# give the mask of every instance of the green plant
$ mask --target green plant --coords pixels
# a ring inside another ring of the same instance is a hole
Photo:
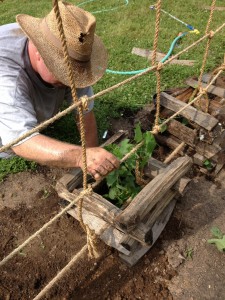
[[[193,254],[194,250],[191,248],[187,248],[185,251],[185,258],[188,259],[192,259],[193,258]]]
[[[205,160],[203,164],[209,172],[211,169],[212,171],[213,167],[212,162],[209,160]]]
[[[134,198],[141,189],[141,186],[136,183],[135,169],[137,160],[139,164],[139,170],[141,174],[143,169],[150,157],[156,145],[156,143],[153,135],[149,132],[142,133],[139,123],[135,128],[134,142],[139,143],[143,140],[143,146],[141,147],[123,163],[121,164],[120,168],[112,172],[106,177],[106,181],[108,188],[108,194],[104,195],[107,198],[111,200],[116,202],[116,205],[120,207],[124,202],[130,198]],[[135,144],[131,143],[129,139],[124,139],[119,145],[115,144],[110,145],[106,147],[108,151],[112,152],[117,158],[121,159],[134,148]]]
[[[25,170],[35,170],[37,165],[35,162],[25,160],[25,159],[18,157],[13,157],[9,159],[0,159],[0,181],[2,181],[8,174],[12,173],[16,173],[21,172]]]
[[[212,227],[211,232],[215,238],[211,239],[208,240],[208,243],[213,244],[215,244],[218,250],[222,252],[225,252],[225,236],[218,227]]]

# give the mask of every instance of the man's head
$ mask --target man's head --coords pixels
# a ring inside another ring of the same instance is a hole
[[[105,47],[99,37],[94,34],[96,22],[94,16],[87,12],[69,3],[59,1],[59,8],[67,44],[68,50],[75,76],[75,83],[76,87],[83,87],[91,85],[98,81],[104,73],[107,65],[107,55]],[[70,84],[68,73],[68,69],[65,63],[61,43],[60,35],[54,10],[52,10],[45,18],[41,19],[26,15],[17,15],[17,21],[25,33],[36,48],[44,62],[44,64],[56,80],[57,81],[69,86]]]

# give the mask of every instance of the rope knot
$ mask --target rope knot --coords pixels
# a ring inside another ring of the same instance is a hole
[[[163,63],[161,62],[160,61],[157,65],[157,66],[156,70],[159,71],[163,68]]]
[[[211,30],[209,33],[209,39],[212,39],[215,34],[215,32]]]
[[[158,134],[160,131],[160,126],[159,125],[155,125],[153,128],[153,130],[151,131],[153,135]]]
[[[201,86],[199,88],[199,93],[203,95],[203,94],[207,94],[207,89],[206,89]]]
[[[88,111],[89,107],[88,106],[88,99],[89,99],[87,95],[85,95],[81,97],[80,100],[82,103],[82,108],[84,111]]]

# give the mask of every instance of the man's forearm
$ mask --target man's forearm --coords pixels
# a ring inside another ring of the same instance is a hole
[[[14,152],[19,156],[26,158],[26,159],[35,161],[39,163],[51,166],[66,167],[80,167],[81,151],[81,147],[79,146],[59,141],[41,134],[38,135],[31,138],[25,142],[17,146],[13,147]]]

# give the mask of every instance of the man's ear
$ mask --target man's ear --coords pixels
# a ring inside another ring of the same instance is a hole
[[[37,61],[40,61],[42,59],[40,54],[39,53],[37,49],[36,48],[35,54]]]

